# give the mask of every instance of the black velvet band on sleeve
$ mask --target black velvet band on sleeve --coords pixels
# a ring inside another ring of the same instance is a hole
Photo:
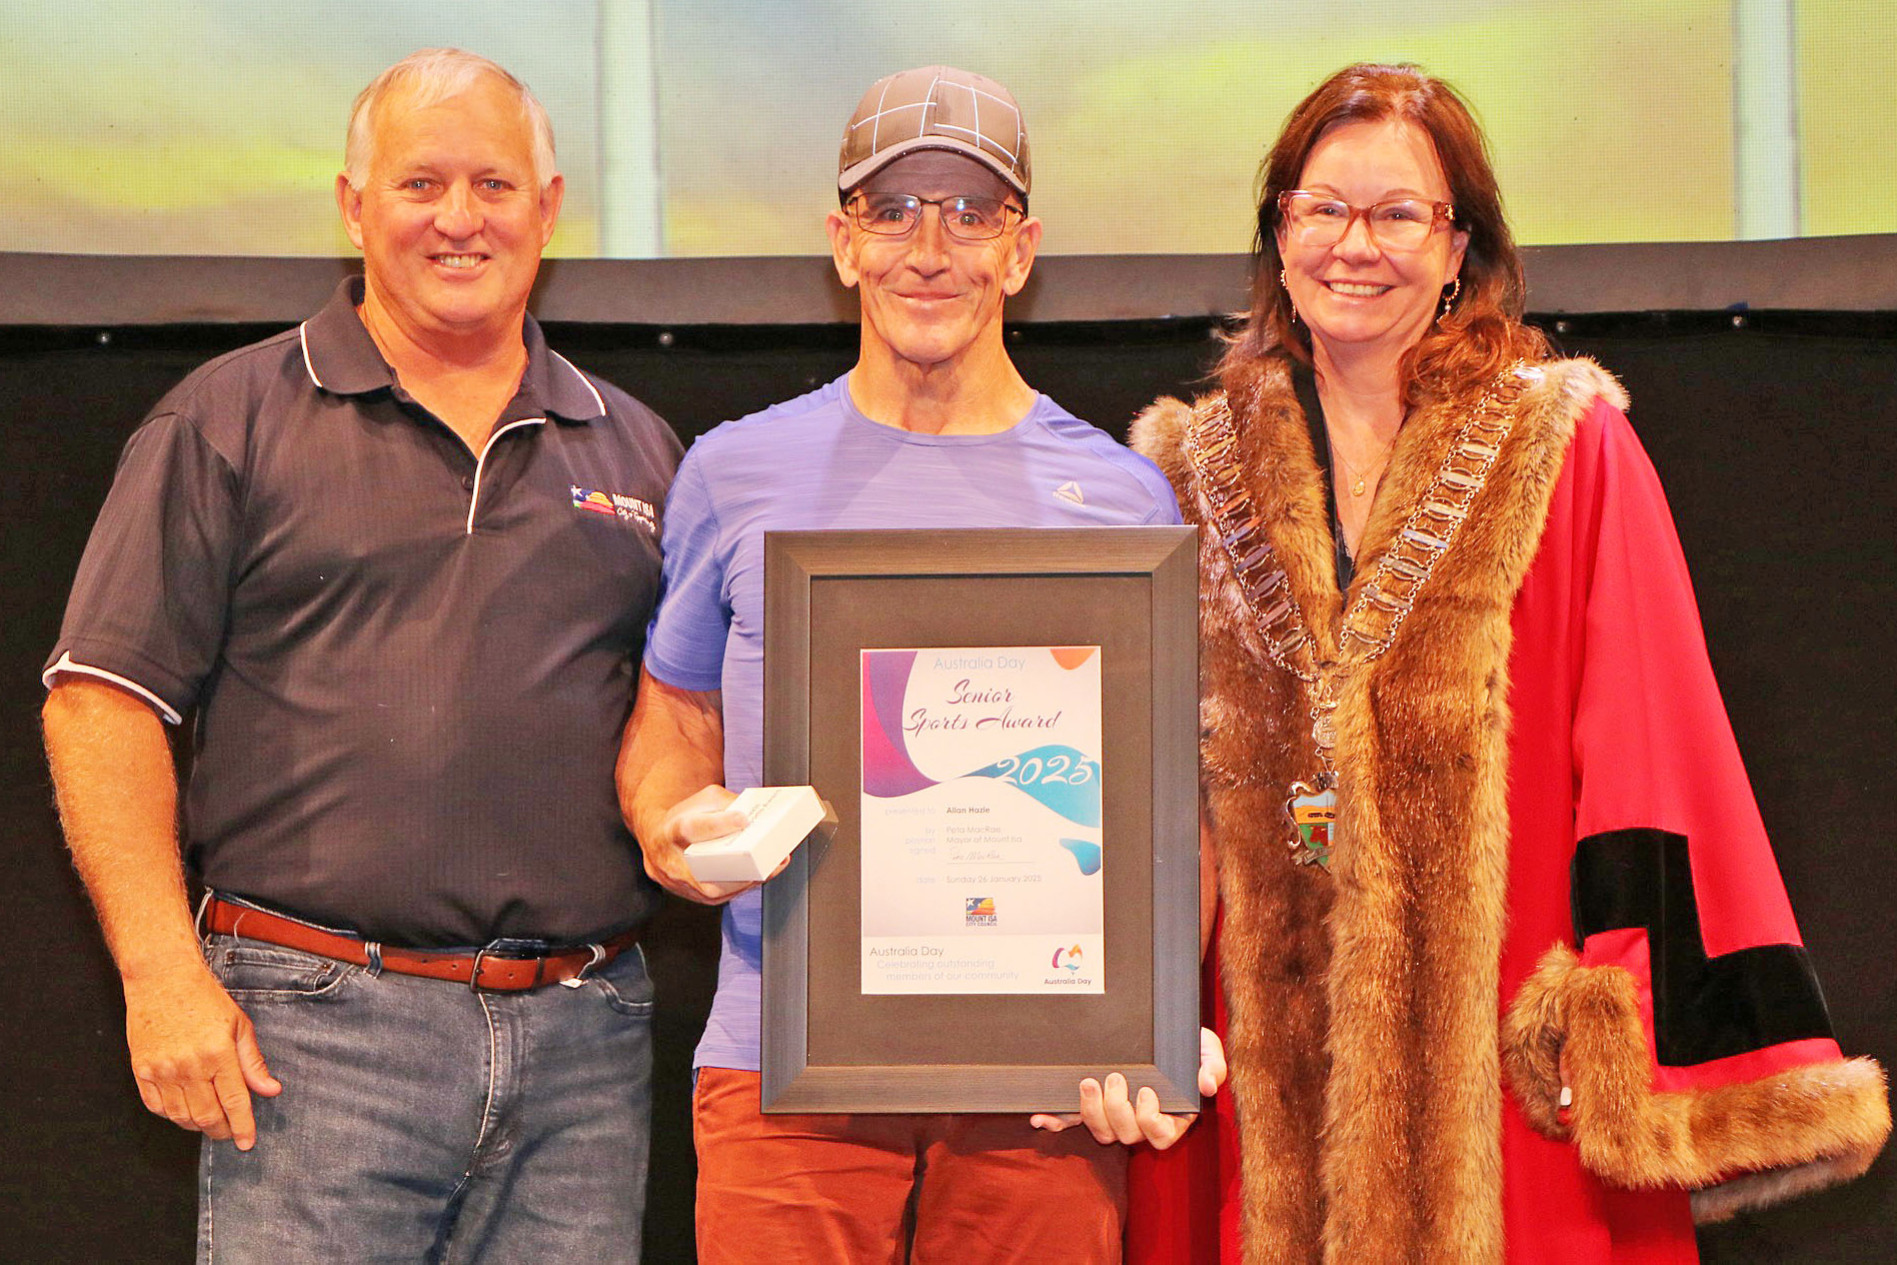
[[[1572,903],[1577,942],[1608,929],[1645,928],[1649,937],[1657,1059],[1664,1066],[1688,1066],[1796,1040],[1833,1036],[1822,992],[1802,945],[1761,945],[1709,959],[1703,942],[1686,837],[1656,829],[1634,828],[1593,835],[1578,842],[1572,868]]]

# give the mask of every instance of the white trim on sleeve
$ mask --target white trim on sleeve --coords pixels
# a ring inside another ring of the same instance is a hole
[[[54,686],[57,677],[63,674],[86,675],[107,681],[141,698],[154,708],[166,722],[175,725],[182,723],[182,716],[151,691],[136,682],[110,671],[74,661],[69,652],[64,652],[56,662],[48,667],[42,674],[42,684],[49,690]]]

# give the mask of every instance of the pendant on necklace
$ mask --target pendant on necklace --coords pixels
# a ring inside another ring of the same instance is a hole
[[[1328,871],[1335,842],[1337,798],[1332,777],[1320,776],[1315,785],[1301,781],[1293,782],[1289,788],[1291,793],[1284,804],[1293,829],[1288,842],[1293,852],[1292,861],[1299,865],[1316,865]]]
[[[1352,486],[1352,493],[1356,496],[1361,496],[1365,494],[1366,486],[1366,480],[1360,475]]]
[[[1328,764],[1328,753],[1334,749],[1336,744],[1335,703],[1314,708],[1314,719],[1312,729],[1313,740],[1321,755]],[[1329,786],[1329,781],[1325,780],[1324,785]]]

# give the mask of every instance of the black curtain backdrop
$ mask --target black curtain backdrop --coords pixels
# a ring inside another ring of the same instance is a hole
[[[1897,706],[1889,665],[1897,646],[1893,463],[1897,461],[1897,314],[1716,312],[1574,317],[1548,327],[1568,351],[1596,357],[1630,387],[1634,422],[1663,478],[1695,577],[1713,661],[1844,1049],[1897,1063],[1889,904],[1897,888],[1897,818],[1889,798]],[[0,1131],[0,1255],[19,1261],[181,1261],[189,1258],[194,1227],[196,1141],[142,1111],[126,1067],[117,980],[61,846],[37,736],[38,680],[80,552],[124,441],[145,410],[194,365],[274,329],[224,325],[88,329],[17,327],[0,330],[0,505],[5,505],[0,646],[0,790],[12,877],[0,893],[13,941],[4,977]],[[554,325],[552,345],[651,404],[685,436],[825,382],[853,361],[854,327],[696,328]],[[690,1052],[710,999],[718,940],[714,913],[673,901],[648,942],[659,990],[657,1087],[646,1256],[655,1263],[691,1260]],[[1154,396],[1198,390],[1219,348],[1207,320],[1027,326],[1009,331],[1010,347],[1030,382],[1117,435]],[[1704,1259],[1718,1263],[1897,1260],[1897,1184],[1888,1155],[1860,1182],[1702,1232]]]

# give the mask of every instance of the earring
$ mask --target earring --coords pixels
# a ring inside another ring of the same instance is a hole
[[[1286,270],[1281,267],[1279,278],[1281,289],[1285,292],[1287,304],[1292,322],[1296,324],[1300,318],[1294,303],[1290,300]]]
[[[1452,285],[1442,299],[1438,317],[1448,314],[1460,292],[1461,285],[1459,273],[1453,280]]]

